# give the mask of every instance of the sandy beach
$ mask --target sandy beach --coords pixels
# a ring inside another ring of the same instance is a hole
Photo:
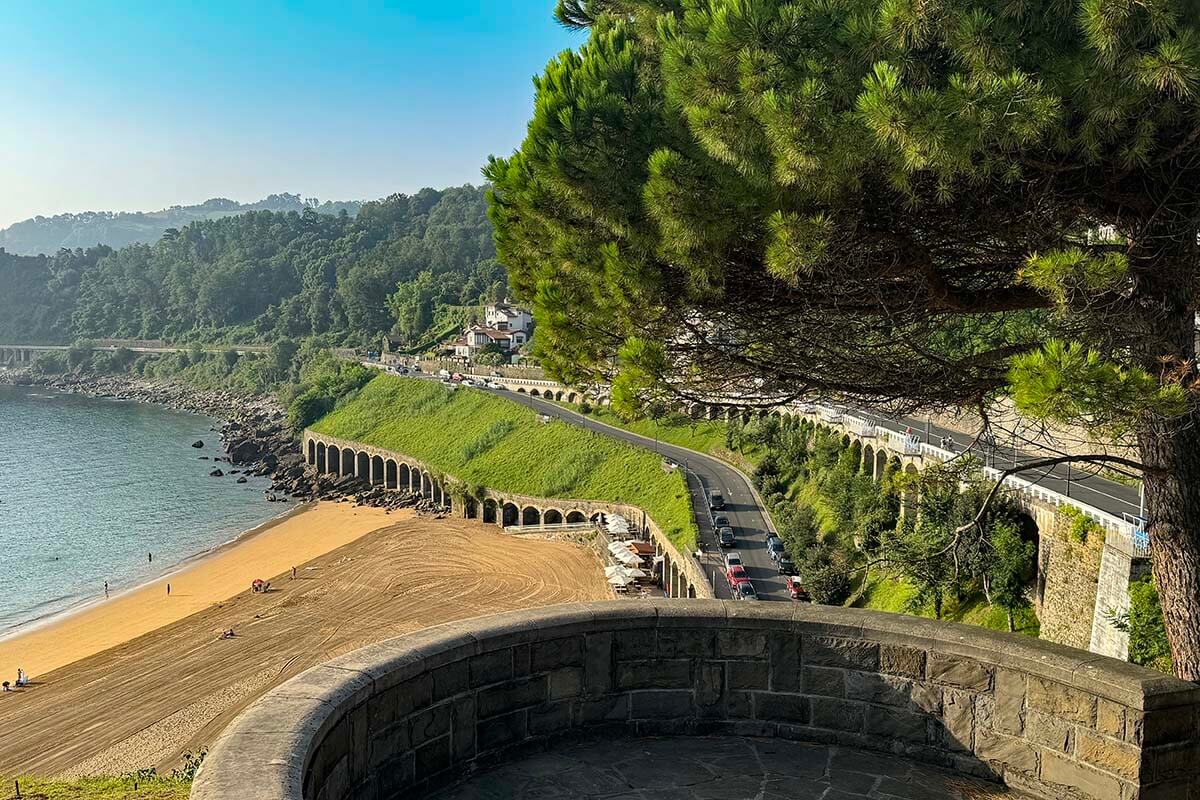
[[[242,535],[237,540],[196,559],[168,575],[123,594],[116,595],[12,637],[0,639],[0,676],[13,681],[19,666],[33,678],[128,641],[228,599],[247,589],[255,578],[269,579],[296,566],[398,520],[400,513],[389,515],[378,509],[326,503],[302,507]],[[169,598],[166,592],[167,583],[172,586]]]
[[[325,503],[282,519],[164,579],[0,644],[0,664],[7,677],[19,664],[34,675],[30,688],[0,695],[0,775],[24,774],[51,775],[118,774],[149,766],[168,772],[182,753],[210,745],[233,717],[264,692],[307,668],[358,647],[446,621],[531,606],[611,597],[597,556],[582,545],[506,535],[493,526],[470,520],[429,518],[337,503]],[[255,576],[272,580],[272,592],[254,595],[247,587]],[[221,631],[232,628],[237,636],[221,640]],[[299,567],[296,581],[289,578],[292,565]]]

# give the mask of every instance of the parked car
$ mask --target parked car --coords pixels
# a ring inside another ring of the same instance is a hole
[[[439,369],[437,373],[438,376],[444,378],[450,378],[451,374],[448,370],[444,369]]]
[[[713,517],[713,524],[714,528],[731,527],[730,519],[724,515],[717,515]]]
[[[725,568],[728,569],[735,565],[740,565],[743,563],[739,552],[735,551],[731,551],[725,554],[724,559]]]
[[[493,381],[488,381],[486,384],[486,388],[494,390],[499,390],[503,388],[503,386]]]
[[[468,387],[474,386],[476,384],[472,380],[468,379],[464,379],[461,381],[461,385]]]
[[[757,601],[759,598],[755,589],[748,579],[737,584],[735,588],[735,598],[741,600],[748,600]]]
[[[800,583],[798,578],[794,576],[788,576],[785,582],[786,587],[790,597],[794,600],[802,602],[812,602],[808,592]]]
[[[768,539],[767,546],[768,552],[773,561],[777,562],[781,559],[786,557],[786,548],[781,539]]]
[[[421,373],[422,371],[421,367],[419,365],[415,364],[414,364],[411,369],[413,373]]]
[[[723,510],[725,507],[725,499],[721,493],[713,491],[709,493],[709,501],[710,509],[714,511]]]
[[[789,557],[785,556],[777,561],[779,573],[788,576],[795,575],[797,570],[793,561]]]
[[[450,380],[457,382],[461,382],[463,380],[463,376],[461,373],[455,372],[450,375]]]
[[[731,588],[735,588],[740,583],[749,581],[748,575],[743,565],[738,564],[730,567],[726,570],[726,578]]]
[[[720,546],[723,547],[732,547],[736,545],[736,539],[733,529],[729,527],[723,527],[718,529],[717,533]]]

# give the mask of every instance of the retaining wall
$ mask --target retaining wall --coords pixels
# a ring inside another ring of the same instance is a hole
[[[305,672],[262,698],[235,721],[212,749],[192,788],[192,800],[328,800],[408,798],[510,757],[575,736],[720,734],[780,737],[883,751],[997,780],[1041,798],[1103,800],[1184,800],[1200,790],[1199,687],[1129,664],[1026,638],[943,622],[862,610],[777,603],[706,601],[570,604],[451,623],[367,647]]]

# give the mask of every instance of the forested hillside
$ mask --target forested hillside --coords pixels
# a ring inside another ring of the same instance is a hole
[[[118,248],[137,243],[150,243],[156,241],[170,228],[181,228],[198,220],[215,219],[257,210],[301,212],[310,205],[319,213],[335,215],[344,210],[354,215],[362,203],[358,201],[316,203],[295,194],[284,193],[271,195],[256,203],[241,203],[223,198],[215,198],[192,206],[177,206],[153,212],[91,212],[62,214],[51,217],[36,217],[16,223],[0,231],[0,247],[12,253],[24,255],[52,254],[64,249],[102,245]]]
[[[391,330],[415,342],[426,335],[440,306],[477,303],[505,292],[505,273],[496,260],[483,188],[465,186],[442,191],[430,189],[363,204],[357,215],[259,211],[213,220],[203,220],[167,233],[154,244],[137,244],[116,250],[104,246],[62,251],[52,256],[19,256],[0,252],[0,341],[61,342],[110,337],[188,341],[268,342],[287,337],[322,336],[331,343],[364,344]]]

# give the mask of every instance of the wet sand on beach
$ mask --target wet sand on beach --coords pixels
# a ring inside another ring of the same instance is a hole
[[[196,612],[132,639],[135,624],[120,617],[92,617],[110,610],[101,605],[30,636],[45,636],[43,661],[25,660],[21,666],[53,662],[56,645],[66,654],[81,653],[106,636],[124,638],[120,644],[35,677],[29,689],[0,695],[0,774],[59,775],[114,774],[151,766],[168,773],[183,753],[211,745],[223,728],[246,706],[274,686],[312,666],[356,648],[442,622],[520,608],[611,597],[597,555],[581,545],[500,534],[496,527],[470,520],[425,518],[329,503],[285,520],[271,530],[288,530],[291,522],[307,518],[323,531],[317,542],[349,541],[304,563],[288,536],[269,537],[269,531],[229,547],[229,553],[256,545],[257,574],[272,581],[272,592],[258,595],[248,591],[250,577],[230,568],[228,599],[202,601],[186,572],[172,578],[172,603],[197,605]],[[164,585],[145,599],[130,599],[128,609],[145,608],[148,615],[167,603]],[[298,580],[290,580],[290,566],[299,561]],[[10,663],[11,653],[0,649],[0,663]],[[221,640],[221,631],[232,628],[236,637]],[[110,625],[125,632],[115,634],[104,629]],[[218,555],[194,566],[200,570]],[[17,647],[17,639],[0,648]]]

